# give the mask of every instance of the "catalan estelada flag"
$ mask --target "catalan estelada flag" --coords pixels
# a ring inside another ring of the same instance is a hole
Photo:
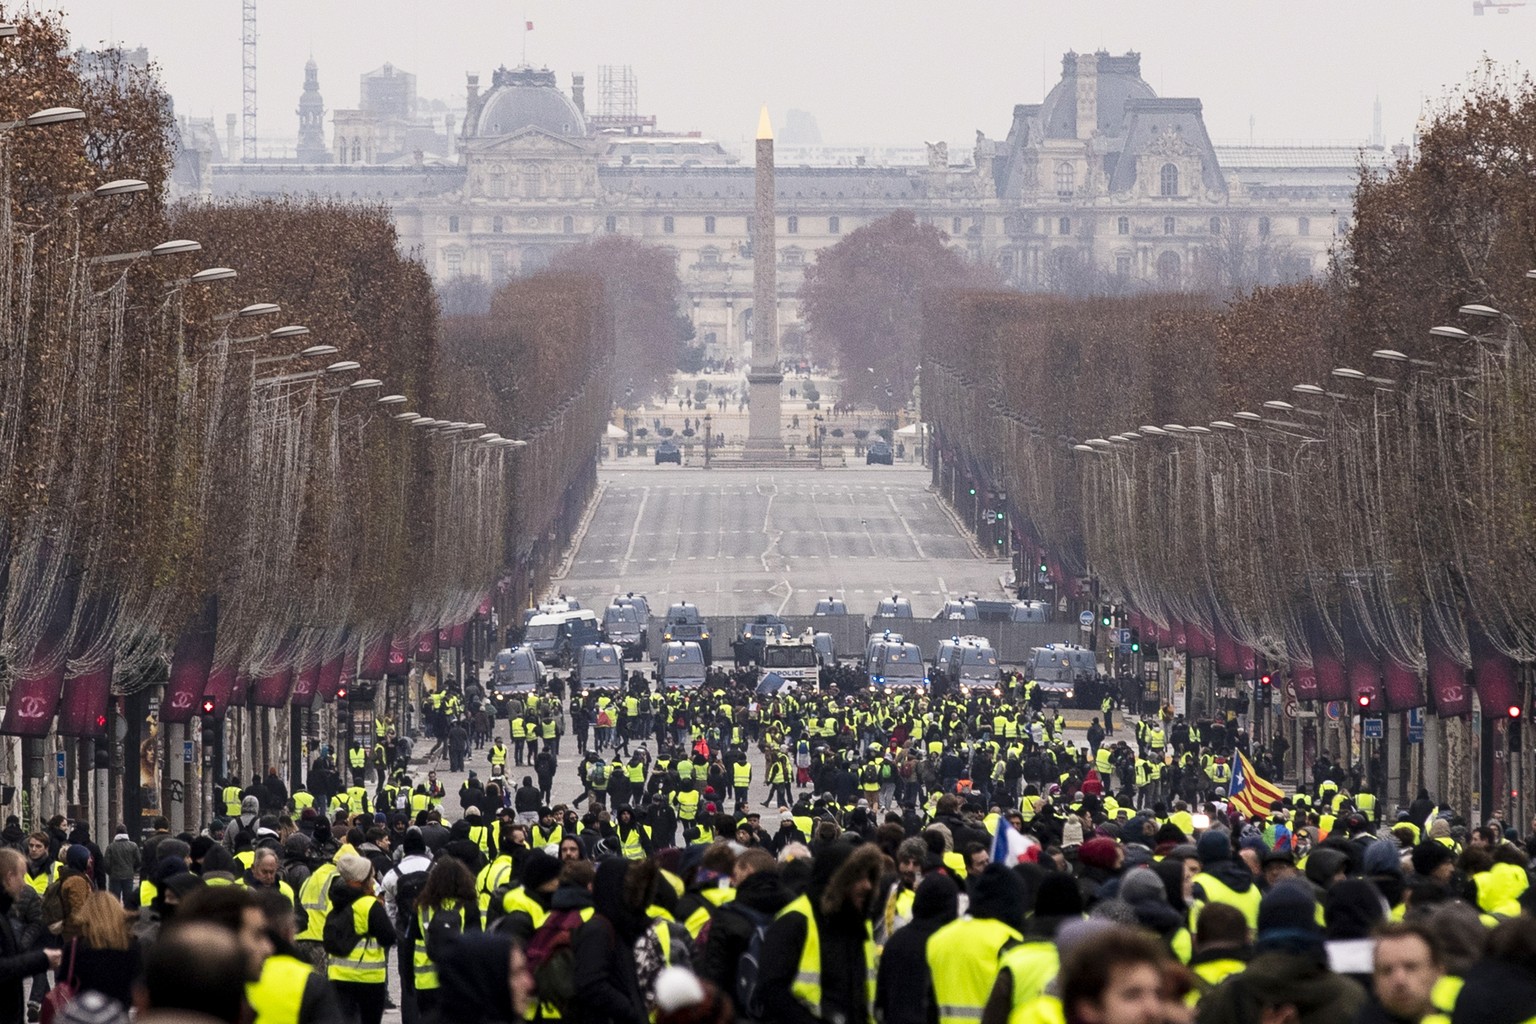
[[[1257,774],[1249,760],[1240,752],[1236,752],[1236,761],[1229,791],[1229,802],[1234,809],[1249,817],[1268,817],[1272,803],[1283,798],[1284,794],[1281,788],[1265,780]]]

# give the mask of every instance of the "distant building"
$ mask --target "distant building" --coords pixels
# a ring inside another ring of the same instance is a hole
[[[1159,98],[1141,76],[1139,54],[1065,54],[1061,78],[1041,103],[1015,106],[1006,139],[978,135],[971,151],[952,160],[945,143],[899,147],[784,145],[777,154],[780,345],[789,359],[804,349],[797,298],[804,268],[820,251],[862,225],[904,208],[943,230],[959,251],[995,266],[1007,282],[1019,289],[1109,293],[1275,281],[1319,272],[1348,218],[1359,159],[1378,166],[1391,158],[1381,150],[1341,145],[1213,145],[1197,98]],[[385,203],[393,210],[403,249],[417,253],[436,281],[475,275],[494,283],[543,267],[559,249],[600,233],[626,233],[666,248],[675,256],[698,340],[713,357],[747,356],[753,299],[750,225],[754,168],[714,140],[659,132],[634,110],[588,116],[581,75],[566,95],[549,69],[499,68],[483,93],[478,75],[469,74],[455,159],[438,159],[451,145],[417,109],[413,78],[387,65],[363,77],[362,106],[334,114],[336,163],[331,168],[233,164],[213,168],[216,194],[314,193]]]
[[[324,101],[319,91],[317,66],[312,57],[305,64],[305,81],[298,108],[299,128],[296,155],[299,163],[320,164],[331,162],[331,154],[325,142],[324,123]]]

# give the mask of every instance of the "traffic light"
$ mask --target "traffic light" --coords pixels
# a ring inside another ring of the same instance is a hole
[[[348,689],[345,685],[341,685],[338,689],[336,695],[337,701],[346,701],[348,698]]]
[[[1130,632],[1131,639],[1130,642],[1130,649],[1133,654],[1140,653],[1141,648],[1138,628],[1133,627]]]
[[[1512,720],[1516,720],[1522,717],[1522,708],[1518,705],[1510,705],[1507,710],[1508,717]]]
[[[1048,566],[1045,560],[1043,558],[1040,562],[1038,569],[1039,573],[1044,574],[1048,573]]]
[[[211,698],[205,698],[202,702],[201,707],[202,715],[207,716],[212,715],[215,709],[215,701]]]
[[[1507,725],[1507,735],[1510,753],[1519,753],[1523,751],[1522,720],[1518,715],[1519,708],[1511,707],[1511,715]]]
[[[1374,699],[1374,690],[1366,689],[1359,692],[1356,697],[1357,706],[1363,711],[1371,709]]]
[[[1112,617],[1109,610],[1107,609],[1101,613],[1100,622],[1101,626],[1107,628],[1112,625]]]
[[[1259,681],[1261,686],[1266,687],[1271,686],[1273,681],[1272,677],[1269,673],[1265,673],[1260,676]]]
[[[977,492],[976,488],[973,486],[968,489],[969,496],[974,497],[976,496]]]

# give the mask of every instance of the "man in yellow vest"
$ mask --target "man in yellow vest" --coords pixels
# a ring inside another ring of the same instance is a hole
[[[796,1020],[808,1015],[818,1021],[872,1020],[876,972],[876,950],[868,911],[882,872],[883,856],[873,843],[855,846],[841,841],[824,848],[813,861],[810,890],[787,905],[769,927],[763,941],[759,985],[763,998],[766,1020]]]
[[[752,766],[744,750],[737,753],[738,759],[732,767],[732,784],[736,801],[743,804],[750,803],[749,793],[752,777]]]
[[[323,931],[325,919],[331,908],[330,888],[337,876],[337,863],[342,856],[356,854],[351,845],[343,845],[332,860],[316,867],[299,889],[299,908],[305,915],[305,925],[296,937],[296,943],[313,965],[322,970],[326,967],[326,954],[323,947]]]
[[[367,753],[362,746],[354,739],[349,745],[347,757],[354,785],[360,786],[364,784],[365,780],[368,761]]]
[[[1006,949],[1022,941],[1025,892],[1021,878],[1003,864],[990,864],[975,877],[970,886],[971,899],[967,915],[938,929],[927,941],[926,950],[939,1024],[966,1024],[980,1019],[998,975],[1000,957]]]
[[[347,923],[345,930],[330,926],[328,930],[341,931],[352,939],[350,951],[344,952],[334,946],[330,947],[327,975],[333,985],[343,1017],[361,1024],[380,1024],[387,999],[387,966],[389,950],[396,944],[396,933],[383,903],[375,896],[374,871],[370,861],[355,854],[339,856],[337,863],[338,883],[332,889],[332,907],[326,921],[341,916]]]
[[[304,1024],[324,1018],[325,1012],[334,1008],[334,997],[324,976],[317,972],[294,945],[295,918],[292,905],[273,890],[256,889],[255,904],[260,908],[275,951],[263,961],[260,978],[246,984],[246,997],[255,1014],[255,1024]]]
[[[498,736],[492,743],[488,753],[489,760],[492,770],[492,777],[505,775],[505,768],[507,761],[507,748]]]
[[[1259,906],[1262,896],[1249,869],[1240,861],[1234,859],[1230,836],[1225,831],[1213,830],[1201,835],[1195,846],[1202,868],[1193,880],[1195,897],[1203,904],[1220,903],[1232,906],[1242,912],[1250,929],[1257,930]]]

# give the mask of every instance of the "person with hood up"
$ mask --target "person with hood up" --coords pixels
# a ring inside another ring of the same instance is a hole
[[[1182,914],[1170,904],[1164,880],[1158,872],[1148,866],[1130,870],[1121,880],[1119,898],[1130,906],[1140,926],[1154,933],[1162,939],[1179,962],[1188,964],[1193,954],[1193,941],[1187,925],[1187,914]]]
[[[989,864],[970,880],[970,900],[967,915],[944,926],[929,938],[926,949],[934,1002],[940,1024],[958,1024],[980,1016],[997,977],[1002,951],[1021,941],[1025,917],[1024,886],[1019,876],[1003,864]]]
[[[1367,879],[1375,886],[1389,907],[1389,916],[1395,919],[1401,919],[1404,912],[1403,901],[1406,888],[1402,859],[1405,852],[1395,841],[1380,840],[1366,846],[1362,862],[1362,870]]]
[[[1316,923],[1316,905],[1309,887],[1298,881],[1286,881],[1264,896],[1258,914],[1258,934],[1249,968],[1226,979],[1199,1002],[1196,1019],[1201,1024],[1256,1024],[1265,1019],[1291,1020],[1299,1024],[1341,1024],[1352,1021],[1366,1001],[1366,992],[1357,982],[1329,971],[1322,930]]]
[[[959,888],[946,874],[936,873],[928,876],[919,884],[912,902],[910,922],[892,935],[881,954],[876,986],[875,1009],[883,1024],[927,1024],[933,1016],[927,952],[930,937],[957,919]]]
[[[1201,870],[1193,879],[1195,898],[1204,904],[1219,902],[1234,906],[1243,913],[1250,929],[1257,929],[1261,895],[1250,870],[1234,858],[1229,834],[1218,830],[1211,830],[1202,834],[1196,844],[1197,855],[1201,864]]]
[[[1082,920],[1084,911],[1081,893],[1074,879],[1066,873],[1050,872],[1040,879],[1036,888],[1033,904],[1034,913],[1025,923],[1022,942],[1004,951],[999,963],[999,972],[983,1013],[983,1024],[1007,1024],[1013,1014],[1037,999],[1060,970],[1060,956],[1056,940],[1059,930],[1068,923]]]
[[[836,1020],[844,1024],[865,1024],[872,1019],[876,958],[869,910],[882,870],[883,856],[873,844],[857,845],[840,839],[823,847],[813,858],[811,881],[805,894],[788,904],[769,928],[763,941],[759,981],[768,1018],[782,1024],[803,1024]]]
[[[734,992],[741,956],[746,953],[756,928],[769,923],[788,903],[793,895],[784,883],[778,864],[755,870],[736,885],[734,898],[719,908],[713,916],[708,940],[697,963],[697,973],[725,992]]]
[[[464,934],[450,945],[438,967],[442,989],[454,993],[454,998],[440,1002],[433,1013],[426,1016],[426,1024],[495,1024],[528,1018],[533,1002],[533,980],[520,944],[510,935],[492,932]]]
[[[226,840],[232,850],[237,835],[243,832],[248,833],[254,838],[261,814],[261,800],[255,795],[242,796],[240,814],[229,822],[226,833]]]
[[[568,1008],[565,1019],[573,1024],[648,1024],[648,1011],[639,984],[634,948],[650,926],[643,903],[638,907],[625,886],[632,864],[621,858],[607,858],[598,864],[592,892],[594,914],[574,931],[571,942],[574,964],[574,987],[581,997]]]
[[[1388,919],[1388,906],[1380,891],[1371,882],[1360,879],[1346,879],[1336,883],[1328,890],[1324,906],[1325,937],[1330,969],[1336,973],[1350,976],[1368,989],[1372,973],[1373,930]]]

